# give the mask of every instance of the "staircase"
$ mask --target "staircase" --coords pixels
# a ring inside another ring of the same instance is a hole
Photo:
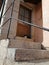
[[[9,45],[9,40],[8,39],[6,40],[1,40],[0,43],[0,65],[42,65],[40,64],[44,65],[42,64],[47,65],[49,65],[49,51],[48,50],[44,50],[37,48],[34,47],[34,49],[33,49],[33,45],[31,49],[27,48],[29,49],[25,48],[14,48],[10,47],[12,48],[8,47]],[[23,62],[22,63],[22,61],[23,61]],[[24,61],[25,61],[25,62],[24,63]],[[30,61],[30,62],[29,63],[29,61]],[[19,64],[19,62],[20,62],[20,63]]]
[[[15,37],[17,38],[13,40],[12,38],[10,41],[9,48],[15,48],[15,61],[29,61],[34,60],[45,59],[49,59],[49,51],[47,50],[42,50],[41,47],[41,43],[35,42],[32,41],[32,39],[28,39],[19,37]]]
[[[9,48],[18,48],[22,49],[20,48],[25,49],[41,49],[41,44],[37,42],[33,42],[33,40],[31,39],[24,38],[20,37],[16,37],[16,39],[10,39]]]
[[[16,52],[15,57],[16,61],[29,61],[36,60],[45,59],[49,59],[49,51],[45,50],[41,50],[31,49],[17,49]]]

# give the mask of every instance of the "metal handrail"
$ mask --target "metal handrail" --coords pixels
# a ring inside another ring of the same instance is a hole
[[[36,27],[40,29],[42,29],[49,32],[49,29],[44,27],[42,27],[38,25],[31,23],[29,23],[29,22],[18,19],[11,17],[13,18],[10,18],[6,21],[5,22],[2,26],[4,26],[7,22],[8,21],[11,19],[17,20],[17,22],[21,22],[31,26]]]
[[[17,22],[21,22],[29,25],[37,28],[42,29],[49,32],[49,29],[48,28],[42,27],[33,23],[30,23],[19,19],[13,18],[12,19],[19,21]]]

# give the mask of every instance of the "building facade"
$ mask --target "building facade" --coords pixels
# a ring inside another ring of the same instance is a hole
[[[27,2],[24,0],[9,0],[11,1],[7,0],[5,2],[3,14],[2,13],[3,16],[1,20],[1,26],[2,24],[1,29],[1,34],[0,39],[9,39],[10,40],[9,45],[10,48],[18,48],[33,49],[42,49],[40,48],[49,50],[49,32],[44,30],[41,30],[45,28],[42,27],[48,28],[49,28],[49,0],[38,0],[40,1],[37,0],[37,3],[36,0],[31,1],[33,2],[29,1],[29,3],[27,0]],[[34,25],[32,24],[35,24],[35,27]],[[35,46],[36,47],[33,46],[34,44]],[[40,28],[41,26],[41,29],[39,29]],[[6,11],[6,15],[5,13]],[[36,26],[37,25],[37,28]]]

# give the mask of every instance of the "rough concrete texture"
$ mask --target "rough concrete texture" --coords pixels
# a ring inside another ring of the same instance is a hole
[[[49,0],[42,0],[42,9],[43,21],[43,27],[48,28],[49,30]],[[44,47],[48,50],[49,50],[49,32],[43,31],[43,43],[42,43]],[[46,6],[46,4],[47,4],[47,5]]]
[[[9,47],[12,48],[22,48],[35,49],[41,49],[41,43],[37,42],[33,42],[33,40],[31,39],[26,38],[24,37],[25,38],[20,37],[16,37],[16,39],[10,39]]]
[[[8,48],[9,40],[7,39],[8,40],[1,40],[0,43],[0,65],[49,65],[49,59],[36,60],[29,62],[25,61],[27,62],[15,62],[15,54],[16,48]],[[3,41],[3,43],[1,42]]]
[[[0,65],[3,65],[5,59],[7,55],[7,49],[9,41],[8,39],[6,40],[1,40],[0,43]]]
[[[1,35],[1,24],[0,26],[0,37]]]
[[[41,50],[31,49],[17,49],[16,52],[16,61],[29,61],[34,60],[45,59],[49,59],[49,51],[45,50]]]

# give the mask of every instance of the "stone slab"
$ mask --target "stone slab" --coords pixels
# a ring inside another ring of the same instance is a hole
[[[45,50],[41,50],[31,49],[18,49],[16,50],[15,59],[17,61],[29,61],[42,59],[49,59],[49,51]]]
[[[10,39],[9,48],[21,48],[34,49],[41,49],[41,43],[37,42],[33,42],[33,40],[31,39],[27,39],[29,38],[25,39],[24,37],[20,38],[22,37],[18,37],[15,39]]]

